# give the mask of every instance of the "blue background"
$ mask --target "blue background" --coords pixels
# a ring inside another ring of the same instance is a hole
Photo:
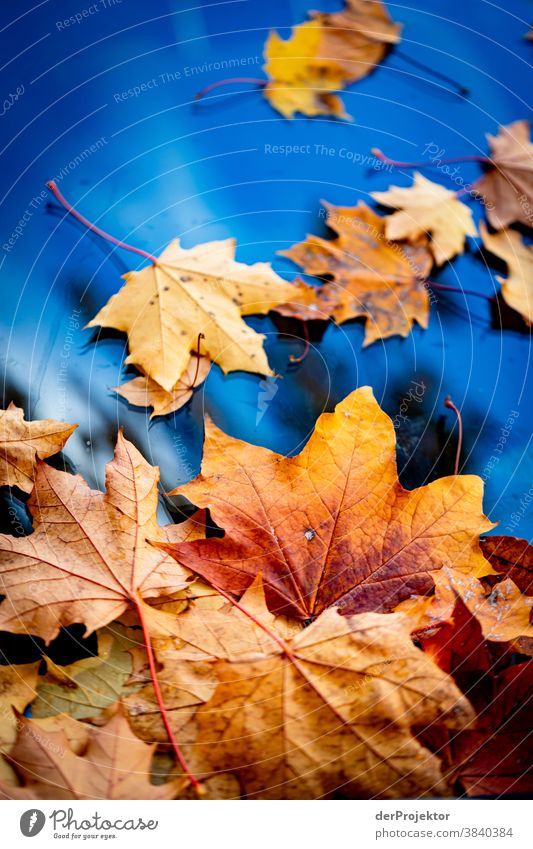
[[[411,403],[408,418],[398,430],[401,481],[410,488],[453,470],[456,434],[454,415],[442,405],[448,393],[461,408],[465,426],[464,471],[486,475],[485,510],[503,533],[532,536],[533,513],[525,499],[532,482],[530,336],[521,320],[499,305],[461,294],[438,292],[426,333],[416,326],[407,340],[392,338],[361,351],[364,330],[361,322],[313,326],[311,352],[300,365],[289,365],[289,355],[302,352],[299,323],[253,316],[249,322],[266,335],[270,364],[284,377],[266,390],[260,376],[238,373],[224,377],[216,366],[187,409],[151,422],[145,410],[129,406],[109,389],[124,381],[125,337],[115,333],[95,334],[81,328],[121,285],[120,274],[144,263],[87,233],[42,192],[46,180],[63,173],[59,189],[89,218],[118,237],[156,254],[177,235],[186,247],[211,239],[237,237],[239,261],[271,260],[276,271],[292,280],[296,267],[276,254],[311,233],[326,235],[319,199],[349,206],[392,184],[410,185],[410,173],[371,169],[360,161],[375,145],[397,159],[422,159],[426,145],[434,142],[450,156],[486,153],[485,134],[510,121],[527,117],[533,45],[522,38],[533,16],[531,2],[512,0],[505,11],[481,0],[460,3],[414,0],[407,5],[387,4],[394,19],[404,23],[401,52],[459,80],[471,93],[464,99],[392,51],[376,71],[341,95],[354,123],[300,117],[289,122],[273,111],[258,89],[245,85],[218,89],[200,103],[192,100],[199,89],[227,75],[263,76],[261,55],[268,32],[274,28],[288,38],[290,27],[305,20],[309,6],[332,11],[343,4],[326,0],[285,0],[197,3],[121,1],[104,6],[68,28],[61,21],[96,4],[51,2],[3,4],[2,98],[24,85],[24,92],[1,118],[1,245],[5,244],[21,219],[27,220],[13,248],[0,251],[1,294],[0,343],[5,401],[15,400],[31,418],[57,417],[81,425],[66,447],[67,462],[93,485],[103,486],[104,464],[111,456],[119,424],[150,461],[161,466],[163,490],[195,476],[201,460],[204,410],[230,434],[287,454],[300,450],[319,416],[359,385],[370,384],[384,409],[394,417],[415,380],[427,387],[421,403]],[[472,239],[466,253],[432,276],[440,282],[493,294],[500,288]],[[283,156],[266,152],[265,145],[310,144],[312,153]],[[237,70],[209,70],[209,63],[246,58],[249,64]],[[461,164],[459,174],[468,182],[481,174],[478,164]],[[120,99],[122,92],[156,79],[140,96]],[[99,148],[73,168],[69,163],[100,139]],[[453,189],[444,175],[428,168],[424,174]],[[333,156],[315,153],[315,145],[336,148]],[[510,415],[514,423],[503,443],[501,431]],[[256,410],[264,397],[273,395],[261,417]],[[483,215],[480,203],[469,201],[477,221]],[[350,150],[359,163],[340,156],[340,149]],[[517,511],[521,519],[512,531],[509,524]]]

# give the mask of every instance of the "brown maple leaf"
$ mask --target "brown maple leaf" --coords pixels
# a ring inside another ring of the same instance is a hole
[[[502,229],[515,222],[520,222],[532,227],[533,217],[533,145],[530,140],[530,128],[528,120],[520,120],[499,128],[498,136],[487,135],[491,150],[491,162],[492,166],[476,185],[477,190],[485,199],[488,220],[495,229]]]
[[[460,781],[469,796],[479,797],[484,795],[497,797],[506,794],[533,794],[533,732],[531,707],[533,696],[533,660],[511,666],[494,676],[493,687],[493,696],[480,711],[475,728],[460,733],[453,741],[454,763],[450,771],[451,777]]]
[[[345,8],[338,12],[332,13],[313,12],[312,16],[321,26],[320,54],[328,57],[341,66],[348,75],[349,82],[353,82],[367,76],[385,56],[390,46],[399,42],[402,26],[392,21],[384,4],[379,0],[347,0]]]
[[[61,451],[66,442],[77,426],[63,423],[50,419],[25,422],[23,410],[11,403],[6,410],[0,410],[0,486],[16,486],[25,492],[31,492],[33,485],[36,459],[49,457]]]
[[[33,494],[28,503],[34,530],[30,536],[19,538],[0,534],[0,588],[7,597],[0,606],[0,628],[15,633],[30,633],[41,637],[48,642],[58,634],[60,627],[79,622],[86,624],[87,634],[111,622],[142,598],[148,598],[187,586],[190,575],[171,558],[147,542],[147,537],[168,542],[186,538],[187,534],[199,534],[202,530],[193,522],[159,528],[156,518],[159,470],[149,465],[133,445],[119,433],[114,459],[106,466],[106,493],[91,490],[81,477],[56,470],[39,460]]]
[[[461,729],[474,718],[470,706],[449,677],[413,645],[409,635],[410,625],[407,617],[369,613],[342,618],[335,609],[329,609],[282,648],[272,640],[270,652],[232,661],[220,660],[213,665],[220,683],[211,699],[197,710],[194,721],[198,733],[188,755],[202,772],[233,771],[239,778],[244,795],[254,798],[318,798],[336,791],[357,798],[385,798],[445,796],[450,792],[442,778],[439,759],[418,742],[412,728],[433,725]]]
[[[476,476],[446,477],[412,491],[404,490],[397,478],[394,429],[388,416],[381,411],[368,386],[354,391],[330,413],[321,415],[307,445],[299,455],[287,458],[229,437],[208,422],[201,474],[197,479],[174,491],[187,497],[193,504],[210,509],[213,520],[225,531],[225,537],[163,546],[181,562],[224,590],[240,595],[260,571],[263,575],[270,610],[306,619],[335,604],[345,612],[390,610],[401,600],[414,593],[426,593],[433,585],[432,571],[457,564],[468,574],[486,574],[491,568],[479,550],[478,536],[492,526],[482,512],[482,481]]]
[[[331,277],[333,282],[326,282],[313,292],[320,315],[329,314],[339,323],[355,317],[366,317],[365,345],[393,335],[407,336],[416,320],[423,328],[427,327],[429,314],[429,296],[423,282],[434,263],[427,247],[427,239],[422,236],[416,243],[390,241],[385,235],[386,219],[377,215],[361,202],[355,207],[336,207],[326,203],[327,223],[339,235],[334,240],[326,240],[313,236],[281,253],[301,267],[306,273],[321,277]],[[298,315],[297,304],[292,313]],[[308,317],[307,306],[303,317]],[[303,305],[309,300],[301,299]]]
[[[510,536],[488,536],[481,541],[481,545],[484,556],[488,559],[495,571],[504,575],[512,580],[525,595],[533,596],[533,547],[526,540]]]
[[[0,791],[7,799],[124,799],[142,799],[151,800],[176,798],[184,783],[179,780],[156,786],[150,783],[150,763],[155,748],[139,740],[132,732],[120,709],[103,728],[91,728],[88,732],[88,743],[85,749],[77,755],[71,748],[64,731],[47,731],[29,719],[20,717],[21,728],[16,742],[10,754],[10,759],[22,783],[18,788],[0,782]]]

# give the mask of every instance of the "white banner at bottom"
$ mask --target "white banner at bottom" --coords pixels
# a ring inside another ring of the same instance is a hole
[[[37,801],[33,807],[29,802],[5,801],[2,808],[2,845],[8,847],[33,847],[39,849],[75,844],[131,848],[156,846],[161,849],[195,845],[199,849],[230,846],[234,849],[288,849],[293,846],[308,849],[330,849],[334,843],[345,849],[386,849],[390,847],[474,849],[489,846],[495,849],[532,849],[529,802],[512,800],[410,801],[245,801],[169,801],[165,802],[137,801],[96,801],[75,802],[53,801]]]

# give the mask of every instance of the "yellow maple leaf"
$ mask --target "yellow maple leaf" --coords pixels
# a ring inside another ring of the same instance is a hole
[[[264,337],[245,324],[241,316],[267,312],[275,306],[297,297],[298,289],[280,278],[266,262],[248,265],[234,261],[235,239],[201,243],[190,249],[181,248],[179,240],[173,241],[160,256],[157,262],[137,272],[130,272],[125,275],[126,285],[107,302],[87,327],[112,327],[128,334],[130,353],[125,362],[135,364],[166,391],[171,392],[188,367],[191,353],[197,350],[199,334],[204,334],[199,352],[217,363],[225,372],[241,370],[268,375],[273,375],[262,344]]]
[[[333,60],[321,59],[319,55],[322,29],[318,21],[308,21],[294,28],[291,38],[283,40],[274,31],[270,34],[265,47],[265,56],[267,60],[264,69],[271,79],[265,89],[265,95],[271,104],[286,117],[290,118],[297,112],[312,116],[320,114],[333,114],[346,119],[342,102],[338,97],[331,95],[332,91],[338,90],[349,77],[349,73],[340,65]]]
[[[465,236],[476,236],[477,232],[470,209],[459,201],[455,193],[436,183],[429,180],[419,173],[414,173],[414,185],[407,188],[394,186],[385,192],[371,192],[372,197],[383,205],[395,208],[399,210],[385,218],[385,233],[387,238],[394,240],[404,239],[415,240],[424,234],[432,234],[430,246],[437,264],[441,264],[464,251]]]

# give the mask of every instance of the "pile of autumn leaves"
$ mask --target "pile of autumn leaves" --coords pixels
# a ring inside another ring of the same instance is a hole
[[[527,542],[509,537],[479,538],[493,526],[482,513],[482,481],[474,476],[452,476],[408,492],[397,481],[394,429],[368,388],[360,388],[320,419],[301,454],[287,458],[228,437],[208,421],[201,475],[178,490],[198,510],[186,522],[161,527],[156,520],[159,474],[120,433],[114,459],[107,465],[105,493],[91,490],[83,479],[52,467],[44,460],[63,448],[74,427],[50,420],[28,422],[14,405],[0,412],[0,484],[26,492],[34,531],[28,536],[0,535],[0,630],[54,640],[61,628],[80,623],[97,636],[98,654],[61,667],[45,655],[40,663],[0,667],[0,790],[14,799],[155,799],[191,797],[192,790],[212,798],[410,797],[531,793],[531,698],[533,694],[533,556]],[[183,249],[177,240],[142,270],[126,274],[126,283],[89,324],[127,332],[130,356],[140,375],[115,390],[129,401],[164,416],[185,404],[215,362],[223,370],[272,375],[261,337],[242,318],[271,310],[301,319],[365,320],[365,344],[426,325],[429,317],[428,273],[464,250],[465,237],[477,235],[470,210],[450,191],[416,174],[414,186],[372,195],[395,212],[383,217],[364,205],[326,208],[335,239],[308,238],[285,254],[322,284],[286,283],[265,263],[237,264],[233,239]],[[334,91],[368,72],[400,34],[380,3],[350,0],[342,13],[316,14],[287,41],[269,38],[266,95],[282,114],[345,114]],[[509,225],[532,223],[533,159],[527,121],[517,121],[490,139],[492,156],[476,189],[495,233],[482,229],[483,244],[509,267],[501,294],[528,324],[532,324],[531,249]]]
[[[51,467],[42,459],[61,449],[74,428],[51,420],[24,422],[22,411],[12,406],[0,418],[0,484],[28,491],[33,534],[0,536],[1,630],[53,640],[61,628],[79,622],[98,635],[98,655],[61,667],[51,661],[0,667],[1,793],[10,799],[189,798],[196,779],[210,798],[407,797],[496,794],[531,790],[531,779],[524,770],[532,740],[526,722],[533,681],[533,629],[529,623],[533,592],[531,548],[515,538],[490,537],[480,547],[479,535],[493,527],[482,512],[482,481],[474,476],[449,476],[413,491],[403,490],[396,476],[394,428],[367,388],[360,388],[320,419],[301,454],[289,459],[229,437],[208,421],[201,475],[176,491],[200,509],[183,523],[160,527],[156,519],[159,472],[119,433],[114,459],[107,465],[105,493],[91,490],[82,478]],[[206,534],[206,512],[225,535]],[[178,749],[189,776],[169,754]]]

